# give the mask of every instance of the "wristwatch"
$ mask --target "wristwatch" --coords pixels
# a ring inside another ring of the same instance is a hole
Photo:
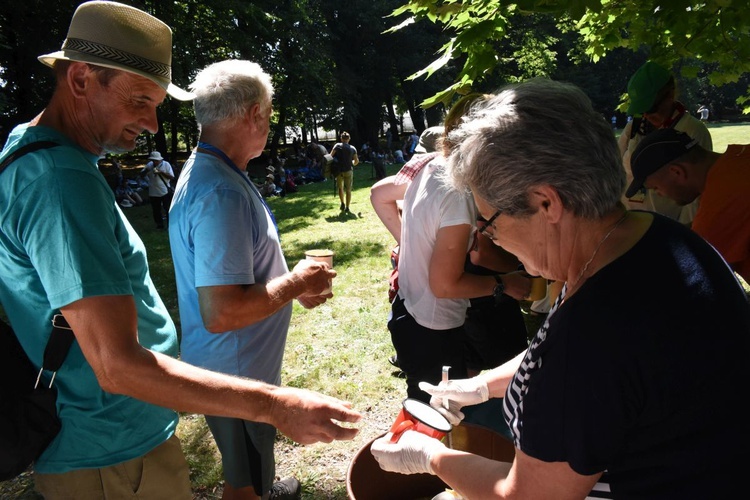
[[[493,290],[493,298],[497,304],[502,298],[505,290],[505,286],[502,280],[502,276],[498,274],[493,276],[496,282],[496,284]]]

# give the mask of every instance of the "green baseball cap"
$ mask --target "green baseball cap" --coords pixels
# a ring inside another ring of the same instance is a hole
[[[640,115],[649,110],[655,103],[658,93],[670,80],[671,74],[667,69],[656,63],[648,61],[636,71],[629,81],[628,86],[628,92],[630,103],[627,113],[631,115]]]

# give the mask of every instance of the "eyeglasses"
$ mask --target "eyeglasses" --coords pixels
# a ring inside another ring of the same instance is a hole
[[[502,212],[502,210],[497,210],[486,222],[484,226],[480,230],[479,228],[479,233],[494,241],[496,238],[494,231],[495,231],[494,222],[497,218]]]

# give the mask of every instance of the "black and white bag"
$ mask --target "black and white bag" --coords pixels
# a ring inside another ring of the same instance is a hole
[[[57,392],[54,386],[54,375],[62,364],[74,339],[74,335],[62,315],[56,315],[53,320],[53,331],[44,353],[44,366],[38,373],[25,353],[11,327],[0,320],[0,481],[10,479],[25,471],[42,453],[57,435],[61,428],[56,406]],[[48,383],[42,376],[45,371],[51,372]]]

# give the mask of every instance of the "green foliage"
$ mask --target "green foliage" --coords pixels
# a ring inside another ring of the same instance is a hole
[[[687,105],[707,102],[714,110],[750,105],[736,96],[746,93],[750,46],[746,41],[750,17],[749,0],[708,0],[700,4],[691,0],[525,0],[513,2],[508,0],[414,0],[401,6],[403,0],[352,0],[344,6],[336,0],[135,0],[127,2],[159,17],[173,28],[173,80],[186,87],[200,69],[215,61],[231,58],[253,59],[272,75],[275,91],[271,155],[281,150],[287,127],[294,128],[304,141],[316,135],[319,126],[338,131],[347,128],[355,145],[377,142],[384,121],[388,121],[394,132],[402,132],[402,116],[408,113],[417,129],[440,122],[444,109],[458,96],[474,91],[490,91],[505,83],[537,76],[568,79],[582,85],[600,110],[608,116],[617,106],[630,73],[649,57],[674,67]],[[37,61],[37,55],[59,49],[73,12],[81,0],[0,2],[0,141],[15,124],[31,119],[44,107],[54,87],[51,71]],[[197,132],[190,105],[168,101],[160,109],[160,130],[140,147],[165,147],[167,154],[193,146]]]
[[[710,85],[718,86],[738,81],[743,74],[750,72],[750,44],[747,39],[750,26],[750,2],[746,0],[708,0],[701,3],[685,0],[667,2],[656,0],[525,0],[518,1],[498,0],[459,3],[454,1],[412,0],[394,11],[394,15],[408,12],[411,21],[426,20],[444,26],[453,36],[451,43],[443,45],[442,56],[430,65],[432,73],[452,59],[464,57],[464,68],[455,81],[478,82],[499,60],[482,56],[496,44],[504,41],[513,27],[514,17],[519,14],[554,14],[562,25],[574,21],[585,45],[585,53],[595,63],[617,48],[626,48],[634,52],[645,49],[651,59],[671,67],[677,62],[690,61],[680,67],[684,78],[694,77],[704,70]],[[454,86],[439,94],[443,101],[460,87]],[[520,71],[519,77],[531,76],[526,72]]]

